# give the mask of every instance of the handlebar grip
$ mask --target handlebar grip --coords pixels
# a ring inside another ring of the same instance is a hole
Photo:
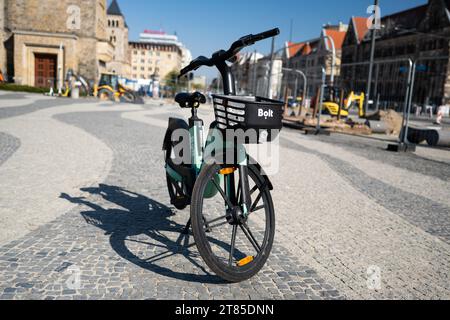
[[[190,65],[188,65],[188,66],[184,68],[181,70],[179,76],[178,74],[178,78],[180,78],[185,75],[191,71],[192,71],[192,69]]]
[[[279,28],[277,28],[263,32],[259,34],[254,35],[253,38],[256,40],[254,41],[259,41],[276,36],[280,34],[280,32]]]

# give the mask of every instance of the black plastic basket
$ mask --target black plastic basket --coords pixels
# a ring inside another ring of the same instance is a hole
[[[284,110],[284,102],[260,97],[248,96],[213,95],[215,116],[219,129],[225,130],[228,129],[241,129],[245,130],[254,129],[259,133],[266,131],[269,135],[267,140],[272,141],[283,127],[282,122]]]

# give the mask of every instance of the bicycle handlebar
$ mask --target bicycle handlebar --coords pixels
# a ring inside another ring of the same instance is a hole
[[[232,58],[239,52],[246,47],[250,46],[260,41],[276,36],[280,34],[280,30],[277,28],[254,35],[252,34],[243,37],[236,41],[232,44],[228,51],[221,50],[213,54],[213,56],[209,59],[203,56],[201,56],[192,61],[189,65],[180,71],[179,79],[180,78],[190,72],[196,70],[202,66],[207,66],[211,67],[220,63],[228,60]]]

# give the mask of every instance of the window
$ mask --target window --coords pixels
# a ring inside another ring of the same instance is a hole
[[[148,71],[152,72],[150,71],[153,71],[153,69],[154,68],[150,67],[149,66]]]
[[[135,50],[133,53],[135,55],[139,54],[137,53],[139,52]]]
[[[168,54],[168,59],[171,59],[172,57],[172,55],[170,54]]]
[[[134,65],[133,70],[135,70],[136,72],[137,68],[136,65],[135,67]]]
[[[145,60],[143,59],[141,59],[141,63],[144,64],[145,62]]]
[[[143,67],[141,67],[141,71],[145,71],[145,68]]]
[[[141,55],[145,55],[145,51],[141,51]]]

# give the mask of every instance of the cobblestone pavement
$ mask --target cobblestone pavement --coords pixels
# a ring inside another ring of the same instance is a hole
[[[160,147],[164,132],[158,128],[154,128],[122,119],[119,113],[76,113],[56,116],[59,121],[77,126],[102,139],[113,150],[114,158],[110,174],[102,183],[82,188],[82,197],[70,195],[61,190],[61,198],[76,205],[74,209],[50,223],[39,228],[25,237],[12,242],[0,248],[0,285],[1,299],[92,299],[96,298],[119,299],[328,299],[341,299],[343,295],[328,284],[311,268],[295,258],[284,246],[277,244],[269,261],[262,273],[250,281],[234,285],[226,284],[207,271],[193,244],[193,238],[179,235],[188,218],[189,211],[178,212],[167,206],[167,198]],[[80,274],[80,287],[76,285],[76,276]]]
[[[168,205],[162,158],[161,143],[168,116],[185,114],[173,106],[146,105],[141,107],[76,105],[41,110],[41,100],[32,107],[22,106],[22,112],[0,124],[7,124],[12,132],[12,123],[28,117],[50,117],[61,125],[60,132],[71,129],[87,135],[82,142],[75,145],[79,154],[93,153],[86,145],[92,143],[103,146],[110,152],[111,162],[107,175],[85,179],[84,185],[62,185],[58,194],[48,198],[48,207],[53,208],[51,203],[63,201],[71,206],[24,236],[10,238],[9,242],[0,246],[0,299],[320,299],[375,299],[450,299],[450,227],[448,190],[450,171],[445,160],[449,153],[438,151],[427,158],[412,156],[402,159],[381,150],[380,146],[367,140],[348,139],[344,136],[322,137],[303,137],[298,132],[286,130],[282,133],[280,173],[272,178],[275,188],[273,196],[277,212],[277,237],[273,253],[263,271],[252,280],[239,284],[226,284],[209,272],[196,250],[192,237],[179,235],[188,218],[189,210],[178,211]],[[210,120],[211,112],[201,108],[200,115]],[[80,161],[74,154],[67,160]],[[13,162],[11,157],[0,169]],[[45,127],[43,131],[52,131],[55,127]],[[22,141],[25,149],[31,141]],[[101,160],[109,162],[109,154]]]

